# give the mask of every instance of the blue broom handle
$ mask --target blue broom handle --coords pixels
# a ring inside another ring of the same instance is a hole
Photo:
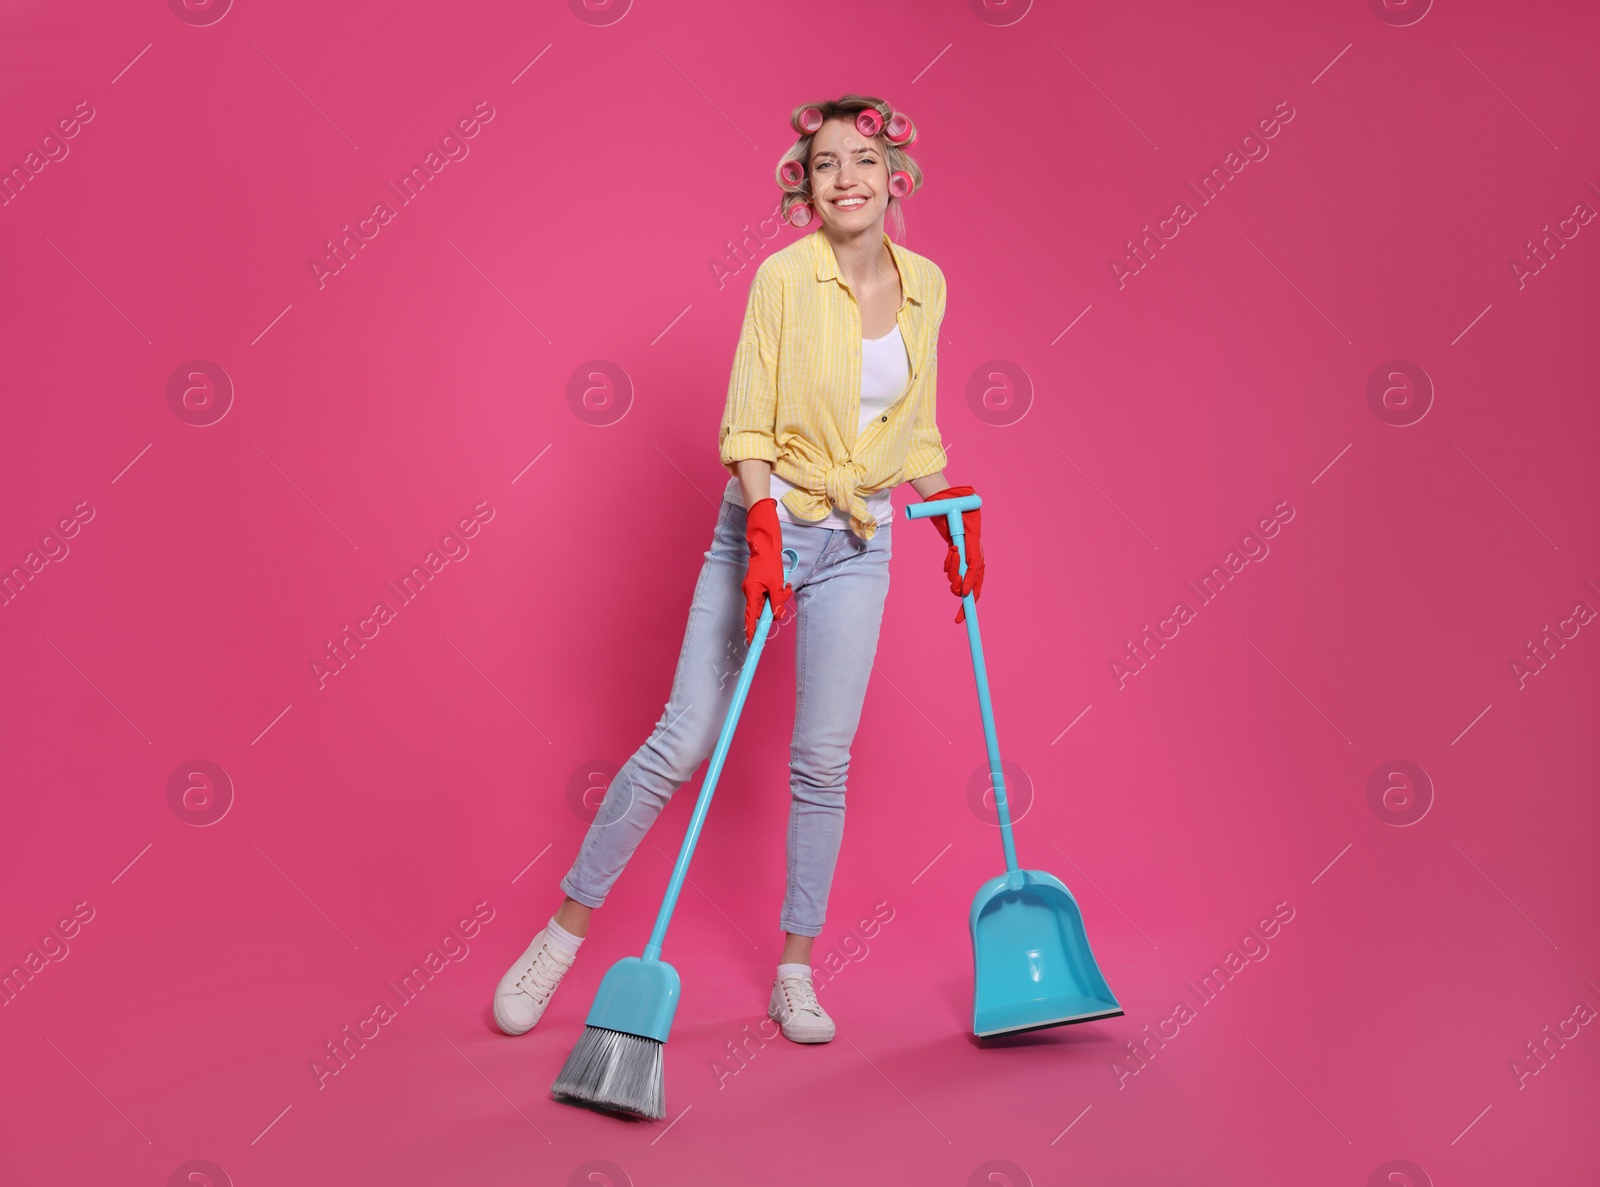
[[[1016,857],[1010,812],[1004,784],[990,692],[976,610],[976,599],[972,593],[963,594],[964,619],[971,651],[978,697],[1007,870],[1013,886],[1019,884],[1020,868]],[[981,498],[975,494],[955,498],[911,503],[904,508],[909,519],[925,518],[940,514],[945,514],[952,543],[958,548],[959,572],[963,577],[967,571],[963,516],[964,510],[975,510],[981,506]]]
[[[693,815],[681,847],[654,927],[643,955],[645,961],[659,960],[665,936],[718,781],[773,618],[771,602],[769,597],[764,604],[735,689],[734,694],[704,777]],[[793,549],[783,548],[785,583],[798,565],[798,554]]]

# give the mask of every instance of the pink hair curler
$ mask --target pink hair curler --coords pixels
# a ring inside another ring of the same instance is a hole
[[[786,220],[797,228],[806,226],[812,221],[813,213],[809,203],[801,202],[791,207]]]
[[[916,132],[911,120],[904,113],[895,112],[890,117],[885,126],[885,134],[890,143],[900,147],[907,147],[916,140]]]
[[[889,189],[892,196],[899,198],[904,198],[914,190],[914,180],[908,172],[901,170],[896,170],[891,175],[889,181]]]
[[[793,117],[792,124],[796,132],[801,135],[812,135],[821,127],[824,122],[821,109],[813,104],[804,108]]]
[[[869,138],[877,136],[884,126],[883,117],[877,109],[869,107],[858,112],[855,122],[855,126],[860,134]]]
[[[798,159],[791,159],[783,162],[779,171],[780,178],[785,184],[795,187],[800,187],[805,181],[806,173],[804,165]]]

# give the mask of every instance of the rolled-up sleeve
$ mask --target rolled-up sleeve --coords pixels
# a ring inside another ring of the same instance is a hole
[[[731,470],[735,462],[746,459],[777,460],[776,433],[778,358],[783,312],[783,287],[769,259],[761,263],[752,279],[746,312],[733,364],[727,398],[719,432],[720,461]]]
[[[933,309],[932,334],[927,362],[917,381],[920,388],[911,434],[903,469],[904,479],[908,481],[940,472],[948,463],[936,420],[937,366],[938,335],[945,311],[946,287],[941,273]]]

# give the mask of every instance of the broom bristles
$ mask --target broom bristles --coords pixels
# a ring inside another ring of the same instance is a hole
[[[551,1088],[558,1097],[660,1120],[665,1118],[663,1044],[657,1040],[595,1026],[587,1026]]]

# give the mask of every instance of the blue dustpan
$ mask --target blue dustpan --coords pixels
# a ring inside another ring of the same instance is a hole
[[[963,602],[1007,871],[983,884],[975,897],[969,917],[974,959],[973,1034],[984,1037],[1123,1015],[1123,1011],[1108,986],[1091,950],[1077,902],[1062,881],[1047,872],[1020,869],[1017,861],[977,617],[975,597],[967,593]],[[967,570],[961,512],[981,506],[977,494],[907,505],[906,516],[914,519],[946,514],[952,542],[959,550],[961,574]]]
[[[1077,903],[1063,882],[1047,872],[1014,868],[984,884],[976,895],[970,914],[975,970],[973,1034],[982,1037],[1118,1016],[1124,1012],[1109,989],[1091,951]]]

